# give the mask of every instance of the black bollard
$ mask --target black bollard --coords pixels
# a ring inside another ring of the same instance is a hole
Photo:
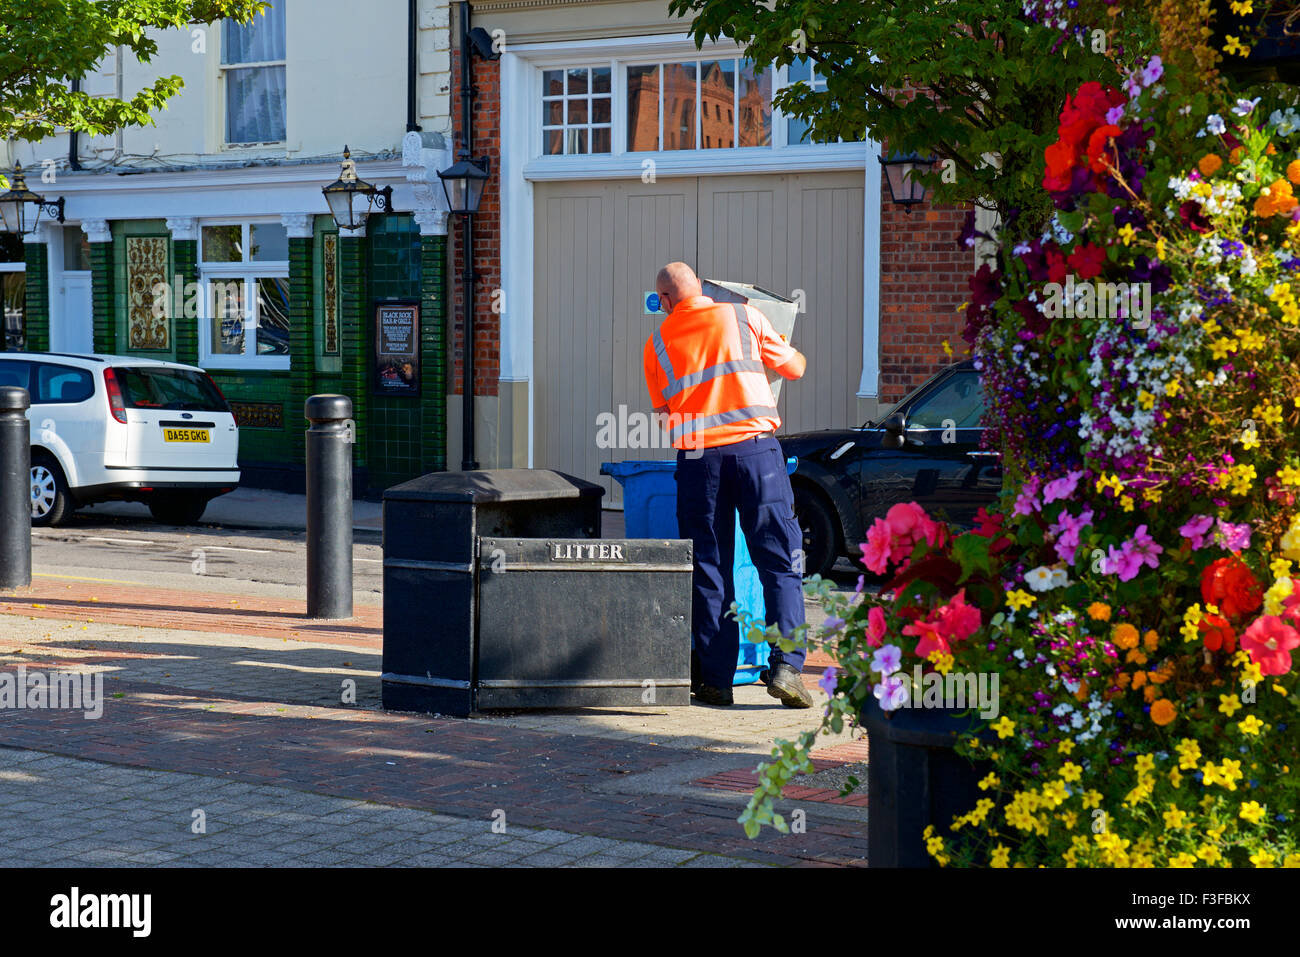
[[[307,614],[309,618],[345,619],[353,616],[352,548],[353,544],[352,469],[355,430],[351,419],[352,403],[346,395],[324,394],[311,396],[305,403],[305,416],[312,423],[306,434],[307,545]]]
[[[27,417],[30,401],[28,390],[15,386],[0,386],[0,589],[31,586],[31,504],[30,427]]]

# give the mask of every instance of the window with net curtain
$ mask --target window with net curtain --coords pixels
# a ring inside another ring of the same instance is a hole
[[[222,24],[222,63],[225,80],[226,104],[226,142],[231,144],[281,142],[286,139],[285,19],[284,2],[279,2],[261,12],[247,26],[228,20]]]

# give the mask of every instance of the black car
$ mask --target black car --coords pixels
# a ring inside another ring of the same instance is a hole
[[[980,420],[985,406],[979,376],[970,360],[945,368],[897,404],[882,420],[854,429],[808,432],[779,437],[784,453],[799,460],[791,479],[796,511],[804,537],[805,574],[827,574],[841,555],[860,563],[859,544],[865,540],[866,530],[894,504],[915,501],[930,514],[960,525],[973,525],[979,507],[992,505],[1001,488],[1002,472],[999,453],[982,448]]]

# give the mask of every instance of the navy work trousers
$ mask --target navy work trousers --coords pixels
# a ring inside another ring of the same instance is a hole
[[[802,546],[802,535],[794,514],[792,491],[779,442],[768,436],[690,453],[678,451],[676,473],[679,534],[693,541],[694,559],[692,616],[693,648],[701,662],[701,682],[716,688],[732,687],[739,650],[739,625],[726,615],[735,599],[733,576],[736,512],[763,589],[767,624],[777,624],[784,636],[805,622],[801,569],[796,570],[795,557]],[[769,668],[783,661],[801,672],[805,657],[803,650],[785,653],[773,645]]]

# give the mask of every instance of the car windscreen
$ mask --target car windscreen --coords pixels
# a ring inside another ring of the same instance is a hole
[[[926,396],[912,405],[908,412],[907,427],[913,429],[977,428],[984,411],[984,399],[978,375],[974,373],[958,372],[950,377]]]
[[[212,412],[229,412],[229,407],[218,391],[205,374],[193,370],[144,367],[115,367],[114,372],[122,390],[124,403],[127,408]]]

